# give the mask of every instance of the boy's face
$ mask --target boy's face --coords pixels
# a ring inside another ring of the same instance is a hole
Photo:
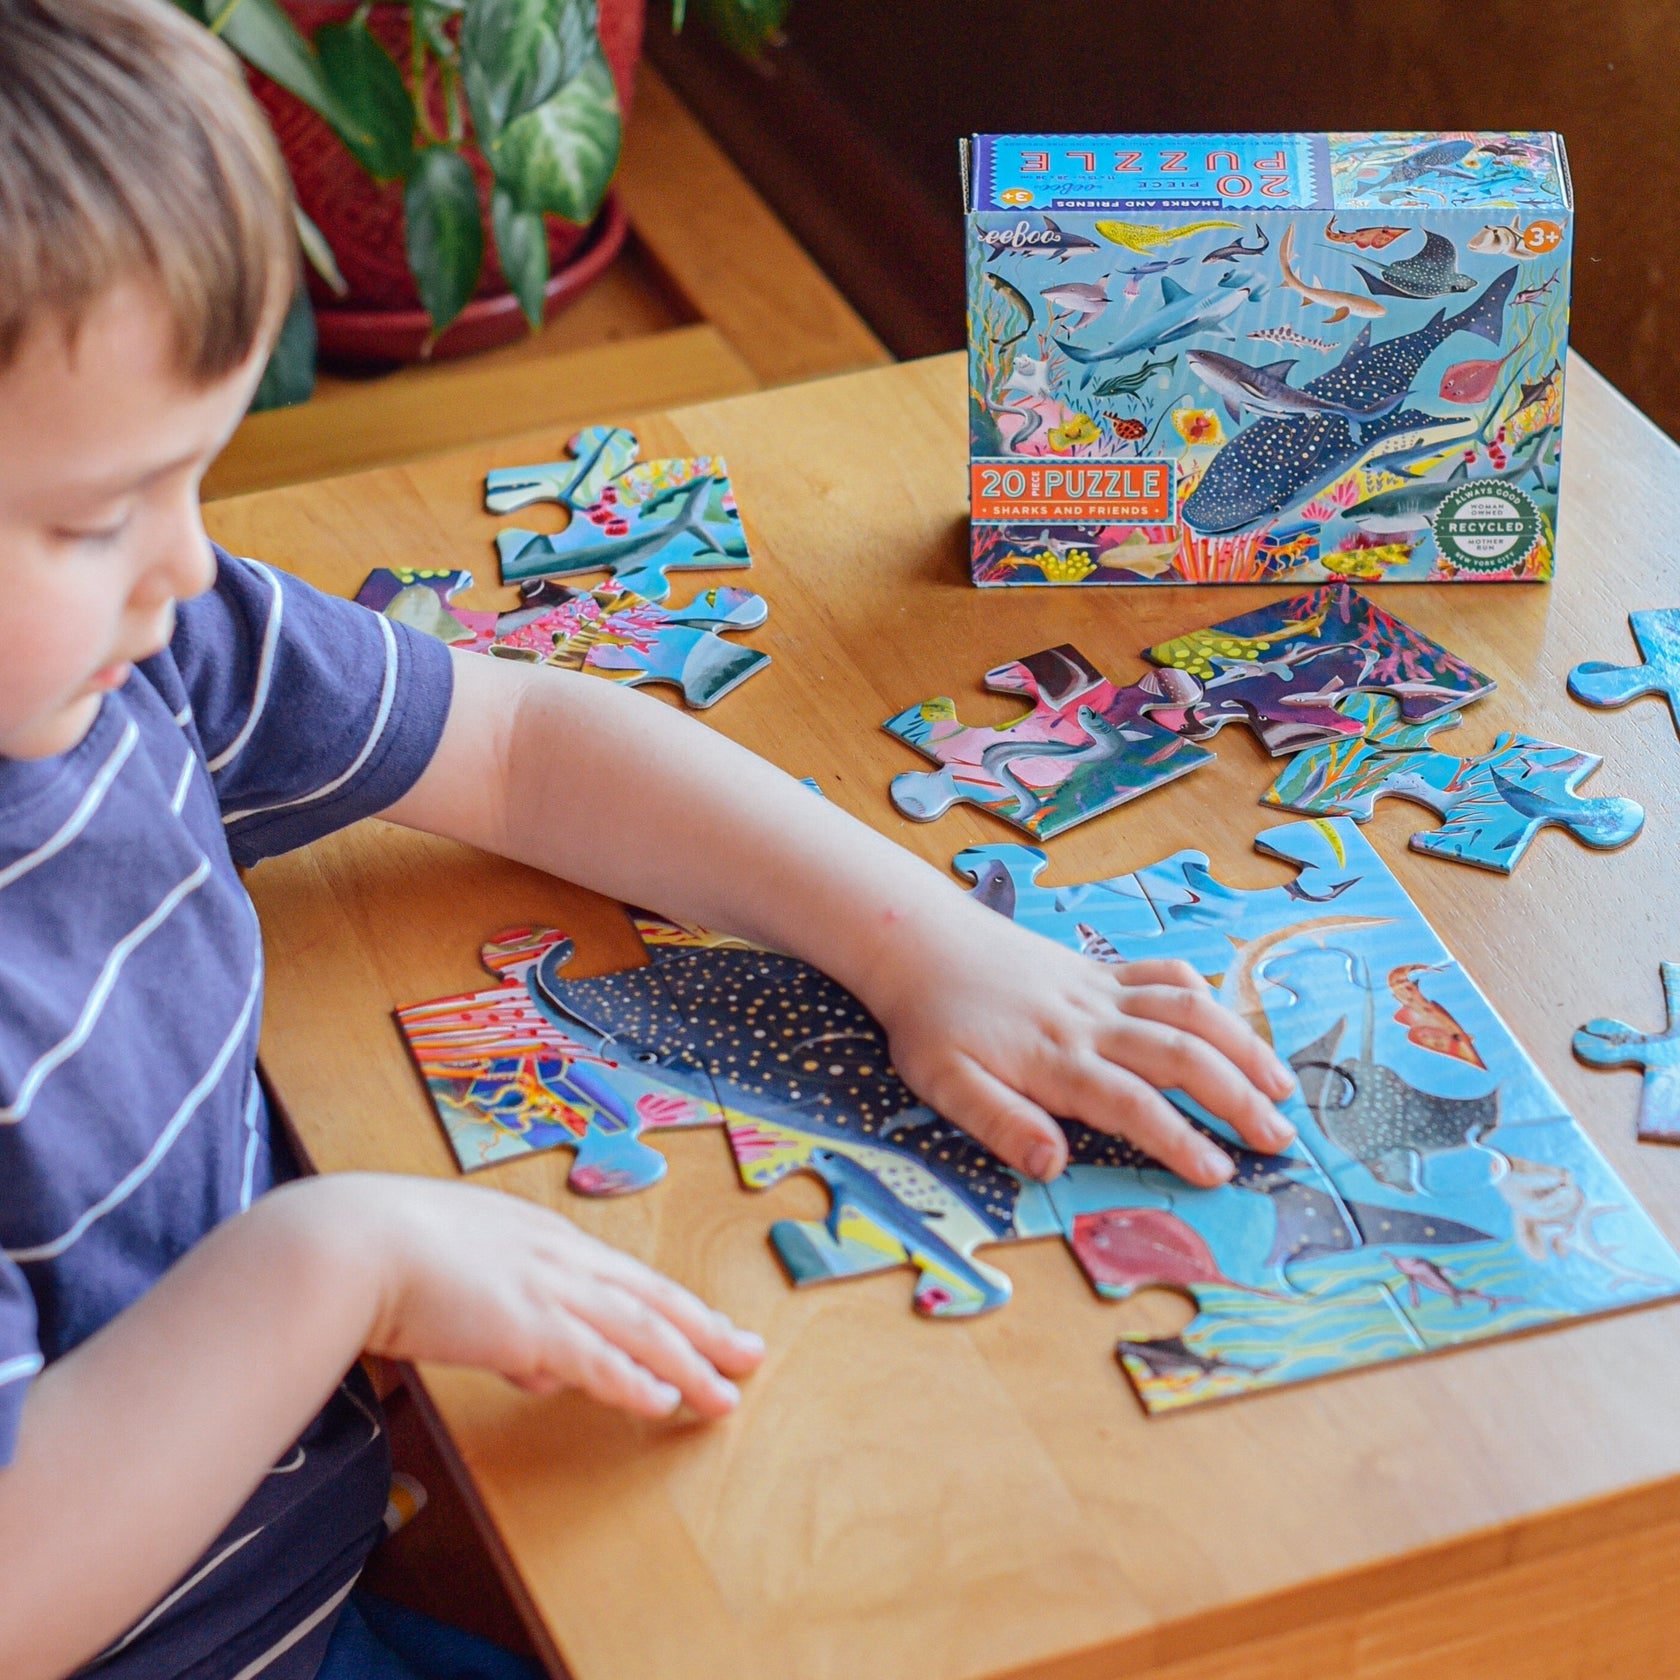
[[[133,664],[163,649],[172,633],[175,601],[199,594],[213,581],[213,562],[197,506],[200,478],[244,414],[267,352],[266,334],[246,364],[208,386],[193,386],[177,371],[173,327],[161,298],[145,283],[116,286],[89,311],[72,342],[56,320],[45,320],[26,337],[15,360],[0,376],[0,756],[37,759],[67,752],[88,733],[105,693],[123,685]]]

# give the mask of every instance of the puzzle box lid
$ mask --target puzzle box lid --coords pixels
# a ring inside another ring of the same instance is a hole
[[[1244,210],[1502,207],[1572,209],[1570,178],[1561,136],[1543,131],[1469,132],[1394,131],[1345,133],[977,135],[961,143],[965,198],[970,211]]]

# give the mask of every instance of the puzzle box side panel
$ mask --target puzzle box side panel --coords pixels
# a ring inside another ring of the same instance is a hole
[[[1284,180],[1253,167],[1290,137],[1101,137],[1124,146],[1051,147],[1051,158],[1092,156],[1095,190],[1082,197],[1064,171],[1041,186],[1021,176],[1014,207],[971,210],[967,221],[973,579],[980,586],[1172,582],[1541,580],[1552,572],[1573,226],[1550,136],[1496,135],[1385,190],[1373,183],[1432,150],[1427,137],[1377,137],[1343,173],[1366,170],[1363,197],[1343,203],[1323,161]],[[1189,149],[1191,165],[1229,155],[1240,165],[1188,195],[1137,199],[1127,210],[1080,208],[1113,184],[1117,158],[1140,155],[1143,168]]]

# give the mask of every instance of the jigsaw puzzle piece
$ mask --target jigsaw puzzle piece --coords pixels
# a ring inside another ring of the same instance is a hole
[[[564,1145],[577,1151],[568,1183],[573,1190],[588,1195],[625,1194],[657,1183],[667,1170],[664,1158],[640,1140],[644,1130],[723,1123],[704,1090],[697,1096],[665,1086],[557,1029],[529,991],[529,973],[547,956],[571,945],[553,929],[515,928],[497,935],[483,947],[482,960],[501,985],[398,1009],[397,1020],[463,1171]]]
[[[1037,886],[1037,877],[1048,865],[1046,852],[1010,843],[966,848],[953,859],[953,868],[974,883],[969,895],[991,909],[1060,943],[1098,960],[1117,963],[1149,956],[1162,931],[1159,915],[1133,874],[1056,888]]]
[[[1644,1070],[1636,1133],[1642,1142],[1680,1143],[1680,963],[1664,961],[1659,965],[1667,1020],[1661,1033],[1644,1033],[1620,1020],[1596,1018],[1577,1030],[1573,1039],[1573,1053],[1582,1062],[1598,1068],[1637,1066]]]
[[[513,528],[499,532],[496,539],[504,583],[609,570],[620,584],[649,600],[664,601],[670,592],[669,570],[746,567],[752,563],[724,463],[714,457],[644,463],[625,500],[620,501],[614,484],[607,485],[599,502],[577,512],[563,531],[549,535]]]
[[[576,510],[598,503],[606,486],[633,465],[639,452],[639,439],[625,428],[593,425],[580,431],[566,443],[570,459],[527,466],[492,470],[486,476],[485,510],[494,514],[506,514],[540,502],[551,502]]]
[[[905,709],[882,726],[941,767],[936,773],[908,772],[894,779],[890,794],[899,813],[918,821],[934,820],[960,801],[976,804],[1040,839],[1046,838],[1188,773],[1213,756],[1148,716],[1152,708],[1179,703],[1170,686],[1155,684],[1116,689],[1073,647],[1065,644],[987,671],[983,683],[994,692],[1025,694],[1034,701],[1029,712],[1001,727],[969,727],[957,720],[955,701],[943,696]]]
[[[1365,670],[1356,687],[1391,692],[1398,700],[1406,722],[1418,722],[1461,707],[1495,690],[1494,680],[1383,609],[1347,584],[1328,584],[1205,629],[1175,638],[1145,651],[1155,664],[1183,670],[1212,685],[1225,672],[1251,673],[1275,665],[1281,670],[1330,646],[1355,649],[1364,656]]]
[[[1505,873],[1510,873],[1542,827],[1563,827],[1590,848],[1611,849],[1631,842],[1644,824],[1643,808],[1624,798],[1582,798],[1574,790],[1603,760],[1569,747],[1518,734],[1499,735],[1487,755],[1462,759],[1428,748],[1424,735],[1434,725],[1406,726],[1399,722],[1397,706],[1385,696],[1366,696],[1363,708],[1348,702],[1351,716],[1369,716],[1371,735],[1350,749],[1321,747],[1301,755],[1264,795],[1262,802],[1300,811],[1346,814],[1361,822],[1369,820],[1376,800],[1390,794],[1425,806],[1444,818],[1441,830],[1413,835],[1410,844],[1418,852]]]
[[[769,610],[763,597],[739,588],[714,588],[702,592],[681,609],[668,610],[648,602],[624,609],[604,620],[582,667],[632,686],[647,682],[667,682],[680,687],[688,706],[707,708],[771,662],[770,654],[723,640],[719,630],[756,628],[765,623]]]
[[[361,605],[449,644],[470,644],[480,641],[495,622],[496,614],[453,608],[453,597],[474,584],[472,572],[458,569],[378,568],[368,575],[354,599]]]
[[[1676,729],[1680,733],[1680,609],[1649,609],[1629,614],[1630,625],[1644,663],[1638,666],[1620,666],[1600,661],[1578,663],[1568,675],[1568,691],[1575,699],[1590,706],[1606,709],[1619,708],[1642,696],[1659,692],[1667,700]]]

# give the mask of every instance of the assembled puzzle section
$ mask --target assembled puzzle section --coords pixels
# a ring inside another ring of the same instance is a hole
[[[1179,1337],[1122,1343],[1119,1357],[1148,1409],[1158,1412],[1680,1294],[1680,1261],[1572,1121],[1550,1087],[1351,821],[1300,822],[1264,832],[1257,847],[1297,872],[1272,889],[1228,888],[1195,851],[1110,880],[1044,888],[1044,853],[1015,845],[975,848],[957,859],[982,904],[1104,961],[1174,956],[1192,963],[1295,1069],[1301,1088],[1288,1107],[1299,1139],[1279,1156],[1248,1151],[1180,1093],[1173,1100],[1233,1154],[1236,1176],[1220,1190],[1193,1189],[1127,1143],[1066,1121],[1071,1167],[1052,1185],[1028,1183],[915,1098],[893,1070],[882,1030],[849,994],[799,960],[652,918],[639,918],[649,964],[623,973],[573,979],[568,945],[529,933],[498,972],[524,974],[524,999],[497,993],[517,1047],[532,1043],[619,1093],[597,1104],[625,1131],[651,1090],[671,1100],[681,1123],[724,1122],[745,1184],[757,1189],[807,1171],[831,1190],[827,1220],[776,1222],[771,1242],[797,1284],[912,1268],[917,1308],[947,1318],[998,1308],[1010,1296],[1008,1277],[977,1250],[1061,1234],[1098,1293],[1117,1298],[1155,1284],[1187,1290],[1199,1312]],[[502,1048],[477,996],[402,1014],[432,1031],[416,1052],[441,1079],[469,1079]]]
[[[623,428],[590,427],[570,440],[571,460],[494,470],[486,478],[486,510],[500,514],[545,501],[569,509],[571,520],[559,533],[546,534],[512,526],[498,533],[496,541],[504,583],[607,571],[625,588],[658,603],[670,595],[670,570],[746,567],[752,563],[725,461],[715,457],[668,458],[636,463],[639,441]]]
[[[1647,1034],[1619,1020],[1598,1018],[1587,1023],[1573,1037],[1574,1055],[1585,1064],[1600,1068],[1638,1066],[1644,1071],[1636,1132],[1641,1141],[1680,1144],[1680,963],[1664,961],[1659,965],[1667,1021],[1661,1032]]]
[[[1539,580],[1552,573],[1569,304],[1573,206],[1563,146],[1557,135],[1525,131],[1493,134],[983,135],[965,145],[973,576],[981,586],[1314,580]]]
[[[1515,733],[1501,733],[1485,755],[1457,758],[1434,749],[1429,737],[1458,723],[1456,715],[1408,725],[1401,720],[1399,703],[1385,694],[1358,694],[1341,703],[1341,710],[1364,729],[1362,738],[1313,747],[1296,755],[1263,796],[1262,803],[1298,812],[1370,820],[1376,799],[1391,795],[1423,805],[1444,819],[1440,830],[1411,836],[1412,850],[1508,875],[1543,827],[1562,827],[1587,847],[1607,851],[1630,843],[1644,827],[1645,810],[1632,800],[1616,797],[1582,798],[1575,789],[1601,766],[1602,759],[1574,748]]]
[[[570,951],[570,942],[554,929],[518,927],[496,934],[481,949],[482,964],[499,982],[493,987],[398,1009],[395,1016],[458,1162],[464,1171],[562,1146],[577,1152],[568,1182],[573,1191],[592,1196],[624,1194],[647,1188],[666,1174],[665,1158],[640,1140],[646,1130],[721,1124],[722,1117],[707,1100],[696,1100],[557,1029],[535,1000],[528,981],[532,968],[554,950]],[[615,975],[615,990],[624,991],[635,982]]]

